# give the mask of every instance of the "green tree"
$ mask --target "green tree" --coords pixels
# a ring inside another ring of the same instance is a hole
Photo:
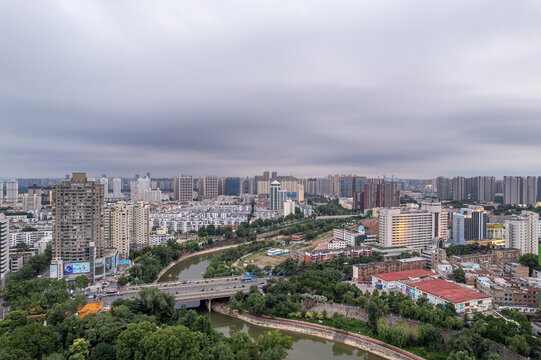
[[[375,302],[376,301],[370,301],[370,302],[367,307],[368,319],[368,324],[375,330],[377,327],[378,320],[383,314],[383,313],[379,307]]]
[[[69,360],[83,360],[88,359],[90,352],[90,343],[83,338],[80,338],[75,340],[71,346],[69,347],[69,351],[70,355]]]
[[[196,336],[187,328],[183,326],[172,326],[151,333],[142,340],[142,344],[145,354],[145,359],[162,360],[176,359],[181,360],[196,360],[201,359],[201,354]]]
[[[275,360],[284,359],[287,355],[287,350],[292,347],[292,341],[291,337],[280,334],[282,333],[278,330],[274,330],[265,333],[264,335],[260,336],[258,345],[260,350],[261,355],[261,359],[271,359]]]
[[[139,293],[141,304],[143,311],[155,316],[160,319],[164,320],[171,317],[173,312],[175,303],[174,296],[161,291],[156,287],[150,287],[146,288],[143,288]]]
[[[75,278],[75,287],[79,289],[83,289],[87,287],[88,287],[89,281],[86,275],[80,275]]]
[[[460,283],[464,283],[466,282],[464,269],[459,268],[455,268],[457,269],[453,270],[453,276],[456,282]]]
[[[512,351],[524,356],[528,356],[530,352],[530,347],[525,336],[521,335],[516,335],[508,338],[507,341],[509,347]]]
[[[28,354],[32,358],[38,359],[51,353],[53,349],[54,345],[53,335],[50,329],[43,326],[37,322],[33,322],[14,330],[10,337],[10,344],[13,348],[22,350]]]
[[[128,284],[129,282],[129,278],[125,276],[120,276],[117,282],[117,284],[120,286],[124,286]]]
[[[116,353],[115,349],[112,345],[108,343],[102,342],[103,343],[98,343],[93,349],[89,359],[92,360],[115,360],[116,358]]]
[[[145,337],[156,331],[156,325],[147,321],[134,324],[128,324],[126,329],[118,336],[117,343],[118,352],[117,357],[118,360],[129,360],[133,359],[140,360],[144,358],[145,351],[142,342]]]

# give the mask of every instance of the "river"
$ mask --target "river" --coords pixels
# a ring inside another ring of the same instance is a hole
[[[325,360],[329,359],[346,360],[354,359],[361,360],[382,360],[383,358],[365,351],[337,342],[299,333],[283,331],[293,338],[293,347],[288,352],[287,360]],[[201,278],[213,256],[217,255],[220,252],[213,252],[186,259],[176,264],[163,275],[158,282]],[[239,319],[213,312],[209,313],[205,311],[204,314],[208,314],[212,327],[227,336],[234,332],[243,331],[247,333],[251,338],[255,340],[263,333],[270,330],[262,327],[247,323]]]
[[[329,359],[346,360],[354,359],[361,360],[381,360],[383,358],[359,349],[340,343],[308,335],[292,332],[282,331],[282,333],[292,337],[293,343],[292,349],[288,351],[287,360],[325,360]],[[251,338],[255,340],[269,329],[244,322],[245,321],[215,312],[207,313],[213,328],[227,336],[235,332],[242,331],[247,333]]]
[[[215,252],[209,253],[191,257],[185,260],[182,260],[176,264],[161,276],[158,282],[167,282],[179,280],[186,280],[201,279],[207,267],[210,263],[212,258],[222,252],[220,250]]]

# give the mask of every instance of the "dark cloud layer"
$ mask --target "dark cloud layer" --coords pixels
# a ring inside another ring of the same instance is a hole
[[[492,1],[297,1],[289,2],[261,1],[200,2],[168,1],[57,1],[33,1],[0,2],[0,177],[60,176],[74,170],[125,176],[148,171],[156,175],[171,176],[179,173],[237,175],[250,175],[269,169],[301,176],[351,172],[373,176],[384,174],[412,177],[463,174],[541,174],[541,4],[536,1],[506,2]]]

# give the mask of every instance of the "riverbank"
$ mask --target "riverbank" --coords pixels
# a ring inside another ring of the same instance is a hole
[[[244,312],[240,313],[235,311],[230,313],[229,307],[214,305],[212,310],[221,314],[236,318],[251,324],[268,328],[276,329],[304,334],[342,343],[387,359],[412,360],[423,360],[422,358],[406,351],[374,339],[361,335],[329,327],[300,321],[256,315]]]
[[[208,249],[192,253],[186,256],[183,256],[167,265],[166,267],[161,270],[153,284],[157,284],[160,280],[163,275],[174,266],[181,262],[197,256],[203,255],[224,250],[231,248],[236,247],[243,243],[237,243],[239,244],[226,245],[228,246],[215,247]]]

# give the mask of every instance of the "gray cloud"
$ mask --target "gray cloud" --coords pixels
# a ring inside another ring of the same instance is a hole
[[[60,176],[73,170],[122,175],[151,171],[156,175],[170,176],[178,173],[240,175],[254,174],[268,168],[301,176],[348,172],[377,176],[383,173],[414,177],[462,174],[537,174],[541,167],[539,135],[541,131],[541,29],[538,24],[541,8],[538,2],[498,3],[486,0],[401,3],[396,1],[290,2],[228,2],[212,4],[165,1],[157,5],[142,1],[0,2],[0,34],[0,70],[0,176]]]

